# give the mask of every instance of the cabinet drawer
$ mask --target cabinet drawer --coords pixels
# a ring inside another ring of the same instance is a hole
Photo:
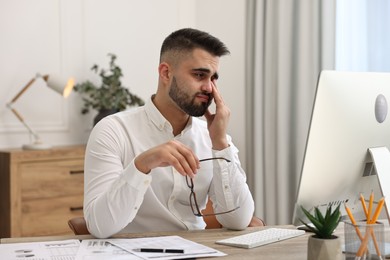
[[[79,160],[67,160],[59,161],[37,162],[25,163],[20,165],[21,179],[21,189],[22,201],[32,200],[37,199],[57,197],[73,195],[83,195],[83,184],[84,180],[83,169],[83,159]]]
[[[78,216],[83,216],[82,206],[83,204],[83,195],[73,196],[61,197],[53,199],[43,199],[26,201],[22,203],[22,236],[35,236],[50,235],[73,234],[70,229],[67,223],[69,219]]]

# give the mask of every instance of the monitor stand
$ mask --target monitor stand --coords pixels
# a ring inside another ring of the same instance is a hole
[[[390,214],[389,216],[390,203],[390,153],[387,147],[376,147],[374,148],[369,148],[368,150],[371,156],[376,172],[378,178],[379,186],[383,195],[385,199],[385,208],[387,217],[390,225]]]

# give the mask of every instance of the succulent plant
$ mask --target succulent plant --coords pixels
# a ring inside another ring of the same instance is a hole
[[[314,212],[313,214],[301,206],[302,210],[306,216],[313,225],[313,226],[310,225],[301,220],[300,220],[310,231],[314,233],[317,238],[330,239],[334,238],[333,232],[337,227],[341,219],[340,203],[333,212],[332,210],[332,206],[328,206],[326,212],[324,216],[317,206],[314,208]]]

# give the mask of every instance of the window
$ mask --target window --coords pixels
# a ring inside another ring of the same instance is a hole
[[[390,1],[384,0],[336,0],[336,39],[335,62],[336,70],[353,71],[369,71],[390,72]]]

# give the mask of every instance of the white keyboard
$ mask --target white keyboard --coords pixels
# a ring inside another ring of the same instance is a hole
[[[260,246],[287,239],[299,236],[305,234],[305,231],[301,230],[294,229],[276,228],[271,228],[267,229],[254,232],[225,239],[216,241],[217,244],[221,244],[226,245],[247,248],[251,248]]]

